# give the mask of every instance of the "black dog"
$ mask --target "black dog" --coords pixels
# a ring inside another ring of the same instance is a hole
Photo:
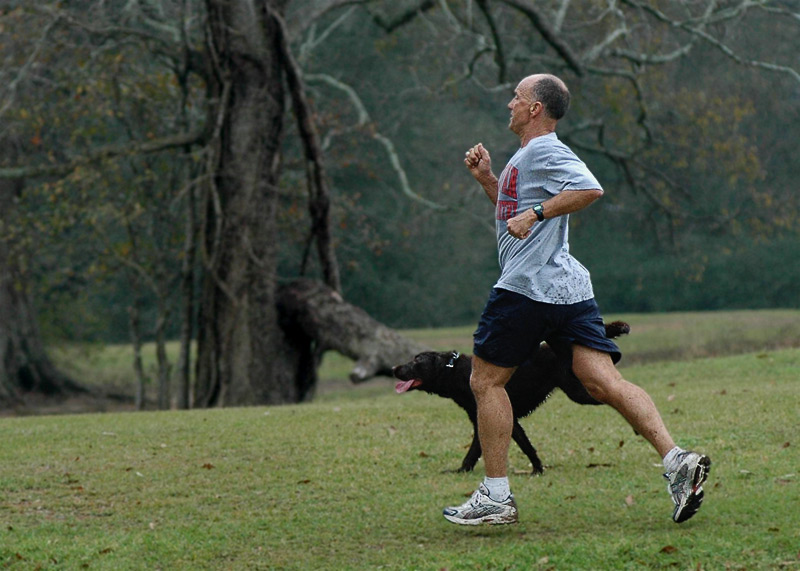
[[[548,398],[555,388],[559,388],[573,401],[580,404],[602,404],[589,395],[581,383],[548,346],[544,343],[533,357],[517,369],[505,387],[512,406],[514,418],[512,438],[531,461],[533,475],[542,473],[543,467],[535,449],[517,419],[527,416]],[[482,453],[477,430],[477,405],[470,387],[471,357],[454,352],[424,352],[417,355],[413,361],[393,368],[393,375],[400,381],[396,385],[396,393],[402,393],[412,390],[419,390],[451,399],[465,410],[473,426],[473,440],[458,472],[472,471]],[[606,336],[612,338],[630,332],[629,324],[622,322],[614,322],[606,325]]]

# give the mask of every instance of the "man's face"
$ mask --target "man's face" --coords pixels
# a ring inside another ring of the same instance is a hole
[[[515,90],[514,95],[508,105],[510,112],[509,129],[516,134],[520,134],[521,130],[531,120],[531,83],[526,79],[521,82]]]

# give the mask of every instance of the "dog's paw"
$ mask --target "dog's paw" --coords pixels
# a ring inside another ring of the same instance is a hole
[[[453,474],[467,473],[471,473],[473,471],[473,467],[468,467],[462,466],[457,469],[447,469],[442,471],[442,473]]]

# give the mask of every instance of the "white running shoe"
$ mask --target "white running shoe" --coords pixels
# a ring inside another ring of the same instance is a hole
[[[447,520],[460,525],[505,524],[518,523],[518,512],[512,493],[504,502],[497,502],[489,497],[488,490],[482,482],[478,488],[467,502],[460,506],[448,507],[443,510],[443,515]]]
[[[692,517],[698,510],[702,503],[704,495],[702,485],[705,481],[710,470],[711,462],[707,456],[692,452],[685,452],[678,457],[680,461],[677,469],[673,472],[665,473],[664,477],[668,480],[668,490],[675,505],[672,517],[676,523],[681,523]]]

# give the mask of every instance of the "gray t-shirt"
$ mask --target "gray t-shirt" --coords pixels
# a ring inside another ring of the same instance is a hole
[[[534,223],[530,237],[522,240],[512,237],[507,230],[507,220],[566,190],[603,190],[586,165],[553,133],[532,139],[525,147],[519,149],[506,166],[498,180],[498,198],[496,208],[496,227],[501,275],[494,287],[519,293],[536,301],[553,304],[574,304],[594,297],[589,271],[569,254],[568,233],[568,214]]]

